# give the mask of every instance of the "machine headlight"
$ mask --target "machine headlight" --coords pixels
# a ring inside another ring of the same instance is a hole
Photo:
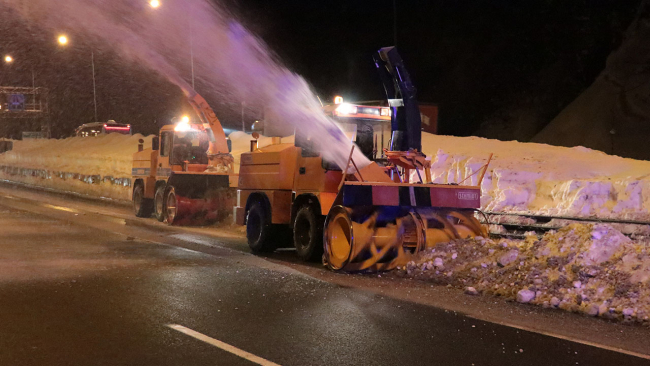
[[[176,132],[183,131],[189,131],[192,129],[189,123],[184,122],[180,122],[174,127],[174,131],[178,131]]]
[[[390,108],[381,108],[380,113],[381,116],[390,116]]]
[[[343,102],[336,110],[338,113],[343,115],[356,114],[357,112],[357,106],[354,106],[350,104],[344,103]]]

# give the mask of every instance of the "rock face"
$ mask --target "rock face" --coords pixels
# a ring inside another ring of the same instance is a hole
[[[650,150],[643,148],[650,138],[650,131],[645,127],[650,117],[650,101],[647,97],[650,93],[650,70],[647,66],[650,61],[650,50],[647,46],[647,41],[650,37],[650,1],[646,0],[641,4],[637,17],[629,27],[622,45],[608,57],[606,67],[593,84],[568,106],[540,132],[531,141],[571,147],[583,146],[616,155],[640,159],[650,159]]]

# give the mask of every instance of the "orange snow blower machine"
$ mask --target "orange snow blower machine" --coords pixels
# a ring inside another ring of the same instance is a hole
[[[372,162],[360,170],[352,159],[353,147],[346,167],[339,167],[323,158],[313,147],[314,137],[297,130],[295,143],[277,143],[242,154],[235,217],[237,224],[245,224],[249,246],[253,252],[272,251],[287,244],[282,238],[291,238],[297,253],[304,261],[321,258],[330,269],[346,271],[386,271],[407,263],[411,254],[454,239],[488,235],[485,229],[473,215],[480,206],[480,177],[476,186],[432,184],[429,162],[421,151],[421,119],[413,86],[396,48],[390,47],[380,49],[374,59],[388,95],[389,107],[342,104],[324,109],[339,125],[341,133],[345,133]],[[384,140],[384,131],[391,134]]]
[[[134,153],[132,173],[133,189],[132,198],[135,215],[139,217],[148,217],[153,213],[158,220],[173,224],[200,224],[222,219],[231,214],[235,201],[235,188],[237,184],[237,177],[233,172],[233,158],[230,153],[231,147],[219,120],[204,98],[187,86],[183,90],[201,123],[190,123],[189,117],[185,117],[177,124],[162,126],[159,136],[153,137],[151,149],[143,149],[143,140],[140,140],[139,151]]]

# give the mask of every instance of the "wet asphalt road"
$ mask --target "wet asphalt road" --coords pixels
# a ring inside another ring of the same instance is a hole
[[[227,245],[214,248],[209,254],[177,246],[175,241],[193,239],[187,236],[138,227],[109,230],[92,218],[71,221],[68,216],[78,214],[59,206],[51,206],[62,212],[59,216],[45,215],[37,210],[22,210],[0,201],[0,365],[251,365],[255,363],[170,328],[168,324],[178,324],[272,362],[283,365],[645,365],[650,361],[602,349],[482,321],[429,306],[416,304],[326,282],[264,259],[229,249]]]

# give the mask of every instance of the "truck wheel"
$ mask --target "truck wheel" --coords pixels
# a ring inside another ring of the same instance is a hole
[[[317,214],[310,206],[303,206],[298,211],[295,218],[293,231],[294,243],[298,256],[305,261],[313,261],[322,257],[323,251],[323,228],[324,222],[322,216]]]
[[[144,193],[144,188],[143,184],[137,184],[134,188],[132,197],[134,212],[137,217],[150,217],[153,209],[153,200],[145,198]]]
[[[275,250],[276,248],[272,241],[273,240],[271,218],[265,207],[262,202],[254,202],[249,209],[246,220],[246,233],[249,246],[253,253],[271,252]]]
[[[169,185],[165,191],[164,197],[163,213],[164,219],[167,224],[171,225],[175,224],[175,221],[177,217],[178,211],[178,203],[177,196],[175,192],[175,188]]]
[[[164,208],[165,186],[163,185],[159,185],[156,190],[154,197],[153,203],[154,211],[154,215],[158,221],[163,222],[165,218]]]

